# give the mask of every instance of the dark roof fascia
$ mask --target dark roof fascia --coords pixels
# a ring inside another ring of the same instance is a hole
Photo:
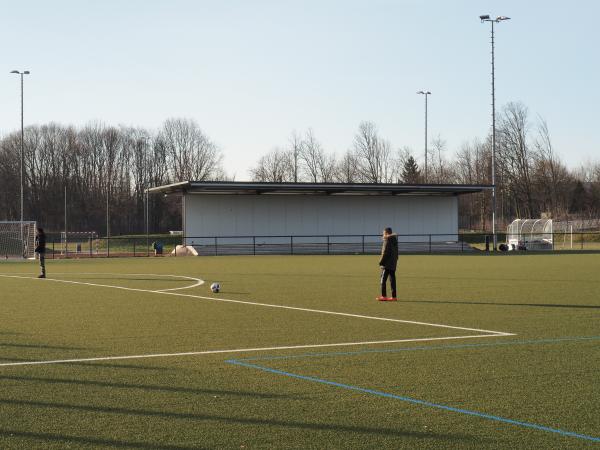
[[[205,182],[186,181],[148,189],[150,193],[161,193],[165,194],[182,193],[219,194],[239,195],[250,194],[276,194],[281,195],[292,194],[315,195],[457,195],[480,192],[492,189],[491,185],[428,184],[409,185],[405,184],[365,184],[311,183],[275,183],[253,182]]]

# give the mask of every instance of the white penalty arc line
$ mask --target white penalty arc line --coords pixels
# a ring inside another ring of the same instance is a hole
[[[323,344],[285,346],[231,349],[213,350],[202,351],[169,353],[146,354],[138,355],[112,356],[53,360],[0,363],[0,367],[41,365],[107,361],[174,357],[218,354],[260,352],[283,350],[305,349],[335,347],[341,347],[384,344],[449,340],[481,338],[498,337],[498,335],[490,334],[476,335],[421,338],[375,341],[354,342]]]
[[[97,272],[63,272],[61,273],[53,273],[53,275],[107,275],[130,276],[134,277],[137,276],[143,276],[166,277],[178,279],[187,279],[195,282],[194,284],[182,287],[153,290],[144,290],[148,292],[164,292],[188,289],[203,285],[205,281],[199,278],[181,275],[163,274],[131,273],[119,273]],[[119,286],[99,284],[84,282],[79,282],[67,280],[49,279],[51,281],[78,283],[101,287],[110,287],[119,289],[124,287]],[[34,279],[32,276],[24,276],[20,277],[16,275],[30,275],[28,274],[0,274],[3,277]],[[131,281],[136,281],[136,278],[132,278]]]
[[[348,317],[372,320],[386,321],[398,323],[403,323],[466,331],[471,331],[489,334],[495,336],[512,336],[516,334],[511,333],[489,330],[448,325],[381,317],[315,309],[289,306],[221,298],[211,297],[160,290],[151,290],[118,286],[98,284],[94,283],[47,278],[39,281],[44,282],[49,281],[70,284],[75,284],[92,286],[97,287],[105,287],[128,291],[143,292],[209,300],[218,302],[231,303],[283,309]],[[14,275],[0,274],[0,277],[35,280],[38,281],[38,278]]]

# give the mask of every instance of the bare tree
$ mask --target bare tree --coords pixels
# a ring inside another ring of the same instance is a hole
[[[288,182],[293,181],[294,173],[293,161],[290,157],[290,153],[277,148],[260,158],[256,166],[250,170],[253,181],[266,182]]]
[[[442,184],[447,183],[451,183],[453,178],[452,167],[449,161],[446,159],[445,154],[447,146],[446,141],[439,135],[431,140],[430,174],[428,174],[429,182]]]
[[[546,121],[540,117],[537,129],[538,134],[534,142],[533,163],[533,178],[537,195],[537,200],[544,211],[550,212],[557,217],[563,217],[568,213],[569,199],[569,192],[573,184],[573,180],[566,167],[562,164],[553,147],[548,127]]]
[[[361,181],[372,183],[390,182],[393,178],[393,174],[391,168],[391,144],[379,137],[376,127],[372,122],[362,122],[354,139],[353,149],[357,159],[359,172]]]
[[[507,187],[514,197],[518,215],[522,217],[533,217],[539,210],[534,206],[531,175],[532,161],[532,154],[528,141],[529,122],[527,109],[522,103],[510,103],[505,106],[501,116],[498,131],[499,140],[497,161],[499,166],[503,165],[503,172],[506,176]]]
[[[166,151],[167,163],[171,171],[171,178],[178,181],[187,180],[196,180],[201,181],[214,179],[221,168],[222,154],[215,144],[204,134],[195,121],[188,119],[168,119],[164,124],[159,134],[159,138]]]
[[[341,158],[336,165],[336,170],[334,180],[341,183],[346,183],[350,184],[359,182],[359,178],[358,163],[356,155],[352,151],[348,150]]]
[[[320,181],[321,175],[321,169],[324,164],[325,153],[320,143],[316,138],[312,129],[309,129],[306,133],[302,143],[299,156],[303,166],[304,170],[312,182],[316,182]]]

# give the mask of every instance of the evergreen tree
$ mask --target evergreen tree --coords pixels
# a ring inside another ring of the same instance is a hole
[[[419,168],[413,156],[409,156],[406,160],[403,165],[402,174],[402,179],[404,183],[415,184],[421,182],[421,173]]]

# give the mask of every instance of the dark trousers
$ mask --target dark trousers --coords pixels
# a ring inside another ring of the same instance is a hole
[[[386,288],[387,280],[389,276],[392,293],[392,297],[397,298],[396,285],[396,276],[394,270],[387,269],[383,268],[381,274],[381,294],[383,297],[387,297]]]
[[[41,275],[45,275],[46,274],[45,261],[45,254],[44,252],[40,252],[39,254],[38,252],[39,258],[39,262],[41,271]]]

